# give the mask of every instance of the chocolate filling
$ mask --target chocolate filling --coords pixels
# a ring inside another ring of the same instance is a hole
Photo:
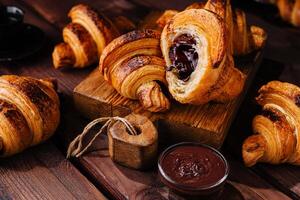
[[[198,54],[195,48],[196,42],[194,38],[190,35],[184,34],[175,39],[170,49],[169,54],[170,59],[172,63],[170,67],[167,68],[167,71],[172,71],[177,74],[177,76],[180,80],[187,81],[189,78],[191,74],[195,69],[197,65],[198,61]]]
[[[298,95],[296,95],[295,98],[295,103],[299,108],[300,106],[300,94]]]
[[[278,114],[271,110],[263,110],[262,113],[262,115],[270,119],[271,121],[275,122],[280,120],[280,116],[278,116]]]

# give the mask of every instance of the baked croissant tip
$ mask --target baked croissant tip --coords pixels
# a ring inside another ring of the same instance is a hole
[[[244,143],[242,149],[242,155],[244,162],[245,166],[250,167],[255,165],[258,161],[258,160],[262,158],[265,152],[265,145],[262,143],[261,142],[265,141],[263,137],[261,135],[257,134],[255,135],[253,135],[247,138]]]
[[[56,91],[57,91],[58,87],[58,82],[56,78],[55,78],[49,77],[51,78],[47,78],[40,80],[52,88]]]

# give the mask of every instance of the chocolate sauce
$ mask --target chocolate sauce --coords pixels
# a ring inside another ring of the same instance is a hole
[[[196,42],[194,38],[190,35],[184,34],[175,39],[172,46],[171,47],[169,52],[169,56],[172,63],[172,65],[166,70],[170,71],[174,71],[177,75],[179,79],[186,81],[188,80],[191,74],[195,69],[197,65],[198,61],[198,53],[197,53],[195,48]]]
[[[167,175],[174,181],[180,184],[185,186],[198,188],[211,186],[215,184],[225,176],[226,170],[225,162],[219,155],[209,148],[201,146],[178,146],[173,149],[165,156],[162,162],[162,168]]]

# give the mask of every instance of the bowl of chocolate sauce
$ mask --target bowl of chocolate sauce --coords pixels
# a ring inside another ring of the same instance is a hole
[[[217,150],[207,145],[196,143],[178,143],[166,149],[160,156],[158,163],[159,174],[161,181],[176,193],[186,197],[209,199],[216,199],[220,196],[229,173],[229,166],[224,156]]]

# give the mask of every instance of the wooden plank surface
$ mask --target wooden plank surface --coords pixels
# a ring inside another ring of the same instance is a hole
[[[57,79],[59,87],[59,92],[63,93],[67,95],[71,96],[73,88],[92,70],[92,67],[80,70],[68,70],[60,71],[53,68],[51,55],[54,45],[61,39],[60,33],[60,29],[54,26],[50,23],[46,21],[40,16],[36,14],[36,12],[32,11],[30,6],[26,4],[11,0],[3,0],[0,2],[6,4],[19,5],[26,13],[24,21],[27,23],[30,23],[36,25],[43,30],[46,35],[46,42],[43,48],[39,53],[24,60],[17,61],[8,63],[1,63],[0,74],[11,74],[33,76],[38,78],[49,77],[53,77]]]
[[[1,159],[0,170],[0,199],[66,199],[105,199],[101,192],[83,175],[73,166],[73,164],[65,159],[63,155],[54,145],[51,141],[45,144],[42,144],[18,155],[5,159]],[[75,85],[89,73],[90,69],[72,72],[68,71],[63,72],[52,69],[52,63],[50,55],[54,43],[58,41],[60,36],[58,29],[37,15],[25,4],[21,4],[17,1],[9,1],[5,0],[0,3],[20,6],[26,13],[25,22],[34,24],[40,27],[46,33],[47,41],[41,52],[25,60],[8,63],[0,63],[0,74],[13,74],[31,76],[40,78],[45,77],[53,77],[58,79],[59,87],[59,92],[64,95],[70,96]],[[70,108],[70,103],[62,103],[63,109]],[[62,111],[62,124],[65,115]],[[62,134],[59,131],[57,135]]]
[[[106,199],[70,162],[66,160],[62,154],[56,149],[50,141],[46,143],[38,146],[10,158],[1,159],[0,172],[0,199],[26,199],[30,200],[49,199],[93,199],[97,200]]]
[[[159,180],[156,169],[148,171],[136,171],[119,165],[112,162],[108,154],[106,137],[103,137],[92,146],[93,151],[80,158],[79,161],[87,172],[97,180],[102,187],[107,189],[108,192],[116,199],[140,199],[138,200],[147,199],[184,199],[177,196],[166,188]],[[228,184],[225,186],[224,199],[232,200],[237,199],[263,199],[268,200],[290,199],[289,197],[278,191],[273,187],[254,173],[244,167],[241,163],[234,161],[231,157],[227,157],[229,161],[231,171]],[[96,152],[95,149],[99,149]]]
[[[48,21],[61,29],[68,23],[71,22],[67,15],[71,7],[79,3],[85,3],[91,5],[99,11],[102,12],[111,18],[122,15],[128,17],[132,20],[137,21],[143,16],[147,13],[144,8],[139,7],[138,10],[136,5],[128,1],[124,0],[97,1],[92,2],[88,0],[70,0],[66,1],[62,4],[60,0],[52,0],[50,5],[45,6],[45,0],[22,0],[33,8],[43,17]]]
[[[61,28],[67,20],[66,15],[59,10],[63,7],[68,11],[68,5],[75,4],[75,1],[68,0],[63,2],[56,0],[37,0],[19,1],[5,0],[0,3],[15,4],[25,7],[26,15],[25,21],[31,22],[42,28],[47,34],[47,45],[40,54],[28,59],[19,62],[0,64],[0,74],[10,74],[29,75],[39,77],[53,76],[59,79],[59,89],[63,97],[62,107],[63,119],[60,130],[57,133],[56,138],[59,138],[59,144],[65,147],[74,136],[81,130],[85,123],[72,106],[72,101],[71,96],[73,88],[92,70],[92,67],[84,70],[70,70],[58,71],[53,69],[50,56],[53,46],[56,42],[61,40]],[[272,199],[278,195],[284,198],[281,193],[274,190],[278,189],[295,199],[294,192],[297,192],[299,187],[297,175],[294,179],[287,179],[291,176],[285,176],[286,170],[292,170],[292,174],[298,172],[298,168],[287,166],[280,167],[276,170],[276,174],[272,175],[273,171],[267,169],[273,169],[273,166],[265,165],[260,165],[265,167],[265,171],[269,177],[265,180],[259,177],[264,173],[254,173],[243,167],[240,161],[232,161],[237,163],[237,169],[233,167],[231,180],[234,186],[229,188],[227,191],[238,191],[235,199],[242,199],[239,193],[241,193],[244,199],[257,199],[255,198]],[[270,58],[284,63],[284,70],[280,73],[280,79],[287,80],[295,83],[299,83],[300,77],[300,63],[292,51],[298,48],[299,41],[294,29],[288,28],[288,32],[292,33],[291,41],[288,33],[282,33],[287,30],[282,30],[275,24],[271,24],[270,27],[275,27],[278,32],[271,32],[271,41],[268,43],[277,44],[277,46],[268,45],[266,55]],[[88,154],[81,159],[74,161],[89,174],[98,187],[104,186],[105,190],[110,190],[112,185],[106,185],[106,182],[98,177],[106,176],[107,171],[101,165],[113,166],[117,173],[121,167],[114,165],[106,156],[97,157],[103,153],[108,153],[104,150],[99,150]],[[103,3],[98,9],[103,9],[108,13],[112,13],[116,12],[125,16],[129,15],[133,17],[137,14],[141,16],[145,13],[145,7],[141,8],[135,3],[130,3],[124,0],[113,0],[109,1],[89,1],[90,6]],[[124,173],[127,179],[139,181],[139,173]],[[270,22],[251,14],[250,17],[259,23],[269,26]],[[154,0],[149,2],[154,6],[162,7],[163,1],[156,1]],[[12,188],[2,187],[0,190],[4,197]],[[280,35],[285,34],[285,41],[289,42],[283,44],[286,46],[280,46]],[[273,71],[274,63],[264,63],[263,67],[267,66]],[[178,1],[172,6],[179,6],[185,1]],[[241,140],[233,132],[234,140]],[[246,116],[249,112],[248,104],[242,106],[247,108]],[[28,190],[27,185],[23,184],[24,190]],[[20,188],[13,188],[16,194]],[[101,149],[102,145],[96,145],[97,149]],[[17,164],[22,161],[18,159],[14,161]],[[6,171],[0,175],[6,176],[8,172]],[[15,181],[18,176],[14,176],[11,180]],[[236,151],[230,146],[226,146],[233,151]],[[105,4],[111,7],[106,10]],[[243,126],[244,122],[236,121]],[[120,178],[113,174],[112,178]],[[36,150],[40,149],[42,145],[35,148]],[[290,60],[288,54],[293,54]],[[143,193],[147,193],[150,191],[146,189]],[[273,49],[270,47],[278,47],[278,49]],[[172,7],[170,3],[166,7]],[[58,21],[61,19],[65,19],[65,21]],[[267,76],[271,72],[266,72]],[[24,166],[19,168],[24,170]],[[150,192],[155,194],[155,190]],[[126,172],[131,170],[125,169]],[[236,152],[240,152],[239,148]],[[274,57],[272,53],[275,52]],[[25,173],[20,171],[21,174]]]
[[[247,101],[244,102],[234,123],[233,122],[233,126],[229,132],[229,136],[226,141],[225,145],[227,150],[233,155],[241,160],[241,148],[243,140],[248,136],[252,134],[251,122],[254,116],[261,111],[259,106],[255,104],[254,99],[260,86],[270,81],[275,79],[279,79],[285,81],[291,81],[297,84],[297,80],[293,80],[294,75],[291,74],[288,79],[283,78],[288,75],[285,72],[285,65],[279,62],[270,60],[265,60],[262,64],[262,66],[258,72],[255,80],[254,81],[255,84],[251,87],[250,91],[251,91],[247,97]],[[277,166],[265,164],[259,164],[251,168],[254,172],[262,177],[266,180],[271,183],[294,199],[300,199],[300,190],[299,183],[300,179],[299,175],[300,171],[299,167],[295,166],[287,165],[281,165]]]

